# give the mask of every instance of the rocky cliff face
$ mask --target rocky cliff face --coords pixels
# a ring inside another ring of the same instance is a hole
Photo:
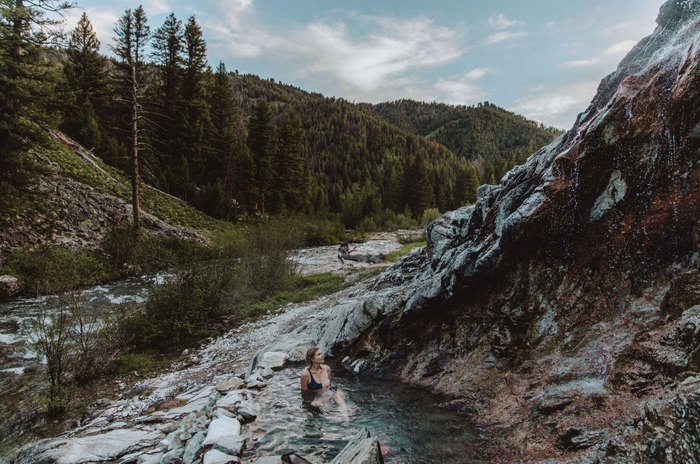
[[[445,215],[429,227],[430,245],[423,255],[413,255],[377,282],[372,295],[326,324],[316,338],[335,353],[347,355],[353,368],[395,377],[458,397],[490,431],[505,434],[508,451],[494,455],[496,460],[581,459],[597,458],[617,462],[696,462],[700,457],[700,430],[687,417],[700,415],[700,322],[699,221],[700,215],[700,1],[671,0],[661,8],[655,33],[641,41],[601,84],[589,108],[581,114],[572,129],[507,174],[498,186],[482,186],[476,204]]]

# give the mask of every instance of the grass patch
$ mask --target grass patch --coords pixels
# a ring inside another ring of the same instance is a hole
[[[240,316],[247,318],[255,317],[280,310],[288,303],[299,303],[312,300],[316,298],[334,293],[339,291],[346,287],[343,277],[332,273],[324,273],[306,276],[293,276],[286,281],[284,287],[264,300],[244,306],[239,312]]]
[[[405,244],[398,250],[393,252],[386,255],[385,260],[389,262],[395,262],[407,254],[412,250],[416,248],[424,247],[428,243],[424,241],[418,242],[413,242]]]
[[[89,164],[72,152],[70,148],[56,141],[44,152],[51,160],[59,165],[65,174],[74,179],[91,186],[100,192],[118,197],[127,202],[131,202],[131,187],[130,180],[119,170],[109,165],[96,156],[91,157],[99,169]],[[232,225],[224,221],[215,220],[181,200],[163,193],[143,183],[141,193],[141,205],[144,210],[172,224],[190,228],[205,232],[210,231],[226,230]]]

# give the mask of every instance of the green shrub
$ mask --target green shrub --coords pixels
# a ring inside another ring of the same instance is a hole
[[[436,208],[429,208],[423,211],[421,222],[422,226],[427,226],[429,222],[433,221],[435,219],[439,218],[441,215],[440,211]]]
[[[8,261],[6,272],[19,278],[30,292],[39,293],[53,293],[82,286],[93,285],[105,280],[110,276],[107,264],[91,250],[73,250],[53,245],[46,245],[33,250],[15,250]]]
[[[426,245],[425,240],[420,242],[413,242],[405,244],[398,250],[393,252],[386,255],[385,260],[389,262],[393,262],[397,261],[405,255],[410,251],[416,248],[422,247]]]
[[[136,266],[140,271],[153,272],[181,264],[218,257],[217,250],[192,240],[174,237],[159,238],[146,233],[136,238],[129,227],[120,227],[109,232],[102,243],[102,249],[109,258],[110,263],[114,269],[119,269],[125,266]]]

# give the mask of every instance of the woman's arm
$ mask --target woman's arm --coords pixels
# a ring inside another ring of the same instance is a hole
[[[325,367],[327,371],[327,376],[330,386],[331,380],[331,367],[327,365],[325,365]]]
[[[304,369],[301,375],[300,380],[300,386],[302,391],[307,391],[308,389],[309,378],[309,374],[307,370],[305,369]]]

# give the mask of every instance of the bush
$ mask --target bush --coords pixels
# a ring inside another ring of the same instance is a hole
[[[146,272],[153,272],[181,264],[194,261],[213,258],[217,255],[216,250],[195,241],[176,237],[159,238],[148,234],[143,234],[137,238],[129,227],[120,227],[109,232],[102,243],[102,248],[109,258],[110,263],[113,268],[118,269],[128,266],[136,266],[140,270]]]
[[[423,211],[421,222],[422,226],[426,226],[432,221],[438,218],[442,215],[438,209],[436,208],[429,208]]]
[[[87,285],[93,285],[105,280],[110,276],[106,263],[91,250],[82,250],[74,251],[66,248],[53,245],[46,245],[33,250],[18,250],[13,253],[8,261],[6,272],[19,278],[31,292],[40,293],[53,293]]]
[[[301,242],[301,234],[291,221],[275,220],[240,229],[240,237],[236,234],[219,237],[219,246],[239,256],[192,265],[179,271],[174,279],[153,290],[143,312],[135,314],[123,321],[121,331],[127,343],[140,348],[152,348],[162,351],[172,351],[193,345],[210,334],[217,324],[226,316],[244,317],[240,312],[246,304],[263,298],[283,288],[295,271],[293,262],[289,259],[290,253]]]

